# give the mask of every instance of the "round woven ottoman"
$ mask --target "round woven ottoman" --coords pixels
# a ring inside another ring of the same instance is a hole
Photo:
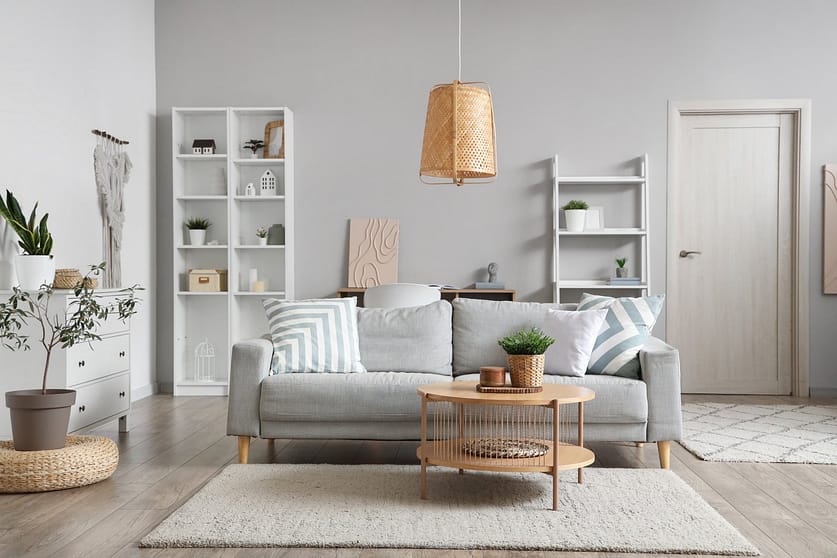
[[[51,491],[83,486],[95,483],[110,477],[117,467],[119,458],[118,446],[111,439],[97,436],[67,436],[65,447],[61,449],[41,451],[15,451],[12,440],[0,442],[0,493],[21,493]]]

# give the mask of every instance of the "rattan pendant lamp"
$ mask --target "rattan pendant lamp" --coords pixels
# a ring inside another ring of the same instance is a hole
[[[497,173],[495,126],[492,100],[490,88],[486,82],[461,82],[461,0],[458,0],[458,20],[459,54],[458,79],[451,83],[437,85],[432,88],[429,96],[420,165],[420,180],[427,184],[455,184],[459,186],[469,183],[484,183],[493,181]]]

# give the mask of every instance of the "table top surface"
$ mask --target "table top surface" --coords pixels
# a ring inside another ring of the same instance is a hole
[[[515,405],[546,405],[556,401],[560,404],[585,402],[595,398],[595,393],[592,389],[584,387],[560,384],[544,384],[542,392],[517,394],[503,393],[483,393],[476,390],[477,382],[462,382],[452,381],[441,383],[423,385],[417,388],[418,395],[434,400],[451,401],[475,404]]]

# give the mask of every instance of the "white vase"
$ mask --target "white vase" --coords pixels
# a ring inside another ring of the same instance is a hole
[[[189,229],[190,243],[191,245],[198,246],[205,245],[206,239],[206,229]]]
[[[251,152],[250,157],[250,159],[258,159],[258,154],[255,152]]]
[[[258,245],[259,246],[267,246],[268,237],[257,237]]]
[[[55,263],[54,256],[32,255],[17,255],[15,261],[15,269],[18,281],[17,282],[20,289],[26,291],[37,291],[44,284],[52,286],[55,274]]]
[[[587,210],[579,209],[573,209],[571,210],[564,210],[567,227],[567,231],[572,232],[581,232],[584,230]]]

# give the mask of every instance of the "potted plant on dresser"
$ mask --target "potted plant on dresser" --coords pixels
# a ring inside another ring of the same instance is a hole
[[[141,289],[137,286],[121,290],[112,305],[104,305],[92,287],[91,276],[100,274],[105,269],[105,263],[92,267],[86,277],[73,289],[74,297],[65,312],[49,308],[53,289],[50,285],[43,285],[36,291],[25,291],[16,287],[6,302],[0,303],[0,342],[9,350],[30,350],[31,331],[44,352],[41,388],[5,392],[6,406],[10,408],[12,431],[15,449],[21,451],[59,449],[64,448],[71,408],[77,395],[74,390],[46,388],[51,356],[56,349],[66,349],[80,343],[91,343],[100,339],[96,331],[109,316],[124,320],[135,314],[139,300],[134,292]]]
[[[508,355],[509,372],[512,387],[537,388],[543,385],[545,358],[544,353],[556,340],[537,328],[533,327],[529,329],[523,329],[512,335],[499,339],[498,343]]]
[[[18,244],[24,253],[16,255],[15,262],[15,267],[19,288],[27,291],[36,291],[43,285],[51,285],[55,274],[55,261],[52,253],[53,239],[47,227],[48,213],[38,221],[36,215],[38,203],[32,208],[28,221],[18,201],[11,192],[7,189],[5,203],[0,196],[0,214],[19,237]]]

